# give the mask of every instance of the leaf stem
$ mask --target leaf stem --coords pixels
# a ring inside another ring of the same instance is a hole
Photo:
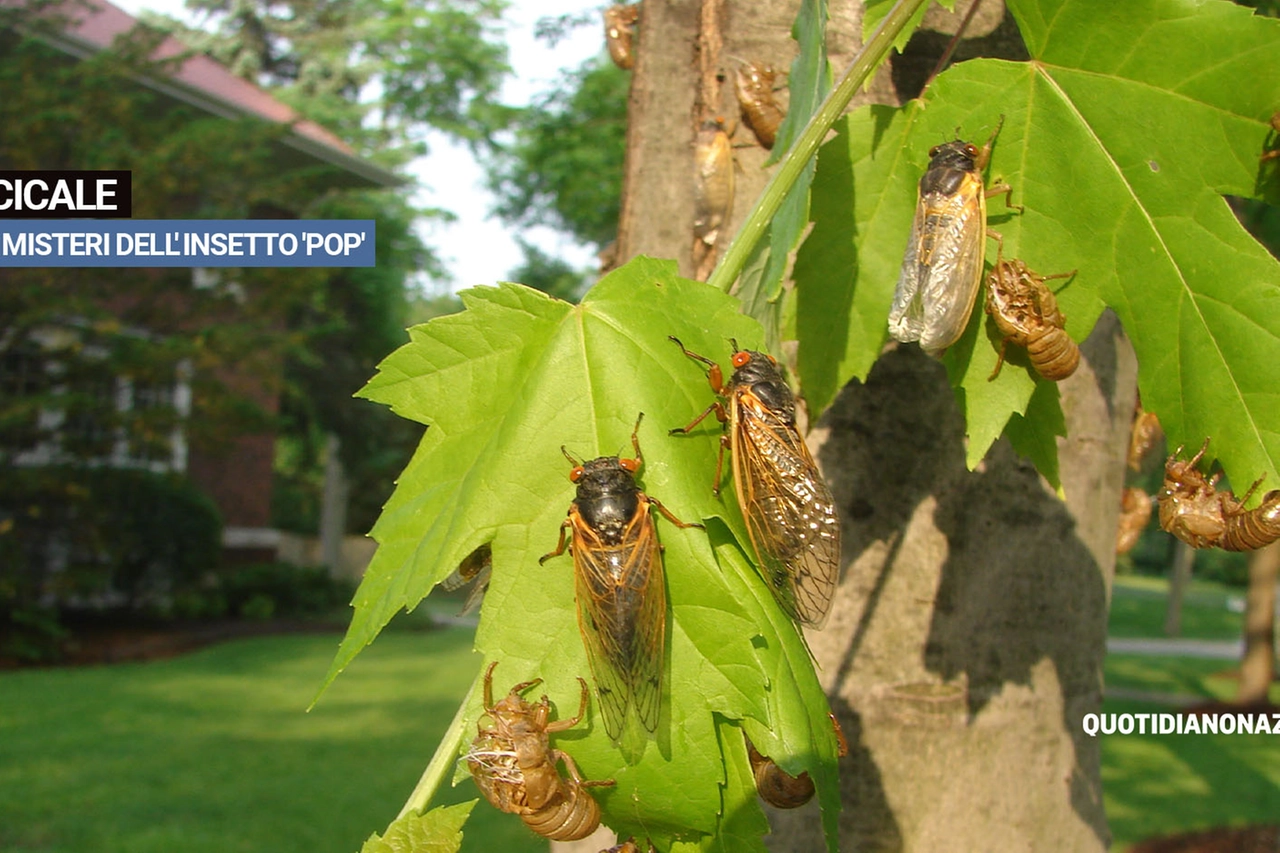
[[[400,812],[397,819],[411,813],[419,814],[424,812],[441,783],[454,766],[464,735],[463,729],[467,710],[480,689],[483,677],[483,669],[477,675],[466,696],[462,702],[419,781]]]
[[[837,86],[833,89],[812,117],[770,180],[757,203],[737,233],[729,248],[708,279],[709,284],[727,293],[741,273],[752,252],[791,189],[825,138],[826,134],[871,73],[880,63],[899,34],[925,0],[899,0],[864,45]]]

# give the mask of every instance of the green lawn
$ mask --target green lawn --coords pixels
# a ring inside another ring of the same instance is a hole
[[[390,631],[363,652],[310,713],[304,712],[336,650],[338,635],[283,636],[230,642],[165,662],[0,673],[0,849],[12,853],[284,853],[355,853],[369,833],[383,831],[410,793],[480,664],[470,651],[471,631],[450,629],[437,631]],[[465,850],[531,852],[548,848],[517,819],[479,803],[468,824]],[[441,799],[454,802],[478,796],[469,781]]]
[[[480,663],[470,650],[471,630],[460,628],[435,631],[389,630],[359,656],[311,713],[303,712],[336,650],[337,635],[283,636],[231,642],[169,661],[90,668],[36,670],[0,674],[0,849],[9,853],[212,853],[216,851],[354,853],[370,832],[382,831],[408,796]],[[1280,735],[1102,735],[1105,801],[1118,849],[1149,835],[1227,823],[1263,822],[1280,816]],[[1112,654],[1106,664],[1107,685],[1226,699],[1234,694],[1231,662]],[[479,803],[467,825],[464,851],[543,852],[547,846],[516,819]],[[1104,710],[1118,713],[1168,710],[1152,705],[1108,700]],[[477,796],[466,782],[441,798],[452,803]]]
[[[1113,637],[1163,637],[1168,585],[1164,578],[1126,575],[1115,578],[1108,630]],[[1237,640],[1242,634],[1243,615],[1227,608],[1228,599],[1243,599],[1245,590],[1210,582],[1193,580],[1184,596],[1181,623],[1181,638]]]

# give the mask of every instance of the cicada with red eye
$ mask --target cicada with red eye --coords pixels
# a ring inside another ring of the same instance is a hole
[[[919,182],[917,203],[912,228],[887,322],[891,336],[901,342],[918,341],[926,352],[937,357],[960,337],[967,325],[981,283],[987,231],[986,198],[1003,193],[1010,205],[1012,189],[1003,183],[985,189],[983,172],[987,165],[999,124],[982,149],[958,139],[930,149],[930,165]]]
[[[671,434],[687,433],[713,411],[728,431],[722,436],[714,489],[718,495],[725,447],[730,447],[736,493],[764,577],[780,606],[790,617],[806,625],[821,627],[829,613],[838,579],[842,531],[832,495],[796,426],[795,399],[771,355],[739,348],[732,340],[734,375],[725,384],[720,366],[709,358],[688,351],[678,339],[671,337],[687,356],[708,365],[709,384],[725,402],[716,401],[685,427],[671,430]]]
[[[663,564],[652,508],[680,528],[703,526],[681,521],[656,499],[644,494],[634,479],[643,462],[637,432],[644,414],[639,415],[631,436],[635,458],[603,457],[580,463],[562,447],[562,451],[573,465],[569,480],[577,485],[576,496],[562,525],[556,549],[540,558],[540,564],[569,550],[573,558],[579,626],[597,689],[606,733],[617,742],[632,710],[646,731],[655,732],[659,720],[665,635],[666,595]]]
[[[635,58],[633,49],[635,26],[639,16],[639,3],[614,5],[603,10],[607,49],[612,60],[617,67],[626,70],[633,68]]]

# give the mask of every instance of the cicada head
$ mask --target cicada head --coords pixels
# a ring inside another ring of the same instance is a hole
[[[945,168],[968,172],[977,169],[977,160],[981,152],[974,144],[958,139],[930,148],[929,154],[930,160],[929,169]]]

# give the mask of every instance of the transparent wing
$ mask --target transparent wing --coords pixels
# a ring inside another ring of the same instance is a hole
[[[912,227],[899,278],[895,290],[888,320],[889,331],[892,337],[903,342],[917,341],[923,329],[923,310],[919,296],[920,269],[919,256],[920,241],[925,221],[923,199],[917,205]]]
[[[738,391],[732,434],[735,483],[751,539],[761,563],[763,572],[781,606],[792,618],[818,628],[826,621],[838,579],[841,535],[840,525],[832,496],[803,441],[793,427],[781,420],[746,388]]]
[[[660,709],[666,602],[662,564],[647,500],[641,500],[641,508],[626,529],[621,544],[607,545],[573,512],[573,544],[579,623],[600,701],[606,732],[617,741],[624,726],[628,707],[633,704],[646,731],[656,730]]]
[[[950,195],[929,194],[922,198],[921,207],[925,209],[926,232],[921,241],[930,250],[920,256],[920,297],[923,313],[920,344],[927,352],[937,353],[954,343],[962,334],[968,322],[980,284],[985,248],[985,202],[981,179],[969,174],[958,192]]]

